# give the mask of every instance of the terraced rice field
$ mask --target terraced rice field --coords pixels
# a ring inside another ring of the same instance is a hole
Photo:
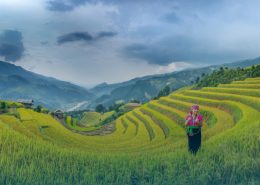
[[[0,180],[11,184],[15,183],[38,184],[163,184],[258,184],[260,180],[259,174],[260,166],[260,78],[249,78],[244,81],[235,81],[230,84],[221,84],[217,87],[208,87],[196,90],[187,89],[178,91],[166,97],[151,101],[127,113],[115,120],[116,129],[113,133],[102,136],[86,136],[74,133],[62,126],[59,122],[49,115],[38,113],[28,109],[18,108],[20,119],[10,115],[0,115],[1,152],[0,169],[4,175],[0,176]],[[187,140],[184,125],[184,118],[194,103],[200,104],[200,113],[205,117],[202,129],[202,148],[195,157],[187,152]],[[15,172],[16,176],[12,176]]]

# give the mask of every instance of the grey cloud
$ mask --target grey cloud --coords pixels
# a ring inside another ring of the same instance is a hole
[[[87,3],[96,4],[100,2],[104,4],[132,4],[141,3],[139,4],[147,3],[147,4],[152,2],[149,0],[131,0],[133,1],[127,0],[51,0],[47,1],[47,9],[51,11],[57,11],[61,12],[70,11],[76,8],[76,7],[85,5]],[[153,2],[160,1],[158,0],[157,0]]]
[[[105,37],[112,37],[118,34],[116,32],[102,31],[104,32],[99,32],[96,37],[93,36],[87,32],[76,32],[70,33],[60,36],[57,38],[57,42],[58,44],[62,44],[70,42],[79,41],[83,41],[87,42],[94,41],[101,39]]]
[[[70,11],[79,6],[86,4],[87,2],[91,2],[91,0],[51,0],[47,2],[47,9],[53,11]]]
[[[4,57],[5,60],[14,62],[22,58],[24,50],[25,50],[22,40],[22,33],[18,31],[14,30],[4,30],[2,34],[0,36],[0,56]]]
[[[65,4],[64,2],[54,1],[49,1],[47,5],[47,9],[53,11],[69,11],[73,9],[73,6],[71,5]]]
[[[86,41],[90,41],[94,39],[88,32],[73,32],[75,33],[71,33],[63,35],[58,37],[57,42],[58,44],[62,44],[67,42],[71,42],[83,40]]]
[[[191,47],[193,47],[194,41],[190,38],[189,38],[182,36],[175,36],[172,38],[168,38],[168,37],[154,43],[148,45],[146,44],[140,44],[140,43],[129,45],[124,48],[123,49],[123,54],[127,56],[128,57],[136,58],[140,58],[145,60],[149,63],[152,64],[167,65],[172,62],[174,61],[178,61],[187,60],[191,59],[192,50]]]
[[[129,45],[124,48],[123,49],[123,54],[127,57],[134,58],[138,58],[146,60],[148,63],[153,64],[167,65],[168,64],[172,61],[171,58],[171,56],[168,51],[162,49],[162,48],[150,45],[149,45],[137,43],[135,44]]]
[[[163,16],[162,19],[163,20],[170,23],[177,23],[181,22],[181,18],[174,12],[170,12],[172,13],[169,13]]]
[[[49,42],[47,41],[41,41],[40,44],[44,46],[50,45],[49,44]]]
[[[122,49],[122,52],[125,56],[133,58],[137,58],[146,60],[149,64],[167,65],[172,62],[179,61],[208,62],[214,62],[219,61],[223,62],[232,60],[240,57],[236,52],[215,51],[214,46],[207,43],[202,42],[199,40],[186,36],[174,36],[172,37],[167,37],[151,44],[143,44],[137,43],[126,46]]]
[[[104,32],[99,32],[97,37],[96,38],[110,37],[112,37],[118,34],[116,32],[102,31]]]

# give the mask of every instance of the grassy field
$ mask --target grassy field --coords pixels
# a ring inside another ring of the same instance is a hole
[[[19,105],[16,109],[12,108],[9,112],[0,114],[0,184],[38,184],[83,184],[108,184],[115,185],[134,184],[161,184],[165,185],[174,184],[178,185],[183,184],[187,185],[208,184],[237,184],[242,185],[246,184],[255,185],[260,184],[260,88],[260,78],[249,78],[243,81],[236,81],[229,84],[221,84],[217,87],[205,87],[199,90],[193,90],[186,88],[177,91],[166,97],[151,101],[121,116],[115,121],[116,129],[113,133],[102,136],[86,136],[71,132],[50,115],[36,112],[30,109],[26,109]],[[195,157],[187,152],[187,140],[184,125],[184,118],[193,103],[198,103],[201,108],[200,112],[205,117],[202,129],[202,147]],[[92,114],[85,117],[83,122],[90,126],[98,121],[102,117]]]
[[[85,112],[83,113],[83,117],[80,119],[72,118],[72,116],[66,116],[65,121],[65,122],[68,126],[70,129],[78,131],[93,131],[101,128],[102,126],[102,121],[111,116],[114,114],[114,111],[110,111],[110,112],[103,113],[93,112]]]
[[[106,118],[110,116],[115,112],[113,111],[109,111],[111,112],[107,112],[103,114],[96,112],[85,112],[82,119],[79,122],[80,124],[88,127],[92,126],[97,125],[102,121],[106,119]]]

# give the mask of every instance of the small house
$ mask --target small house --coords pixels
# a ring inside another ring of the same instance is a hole
[[[54,113],[54,117],[55,116],[60,119],[63,119],[65,114],[64,113],[63,111],[58,109],[58,111],[57,109]]]
[[[31,108],[33,106],[34,100],[32,99],[18,99],[17,102],[22,104],[27,108]]]

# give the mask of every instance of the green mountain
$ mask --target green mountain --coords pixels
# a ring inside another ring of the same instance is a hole
[[[26,70],[21,67],[8,63],[0,61],[0,98],[6,100],[28,99],[33,99],[36,104],[40,104],[50,109],[62,108],[66,108],[83,101],[87,101],[94,97],[94,95],[85,89],[81,87],[68,82],[58,80],[54,78],[48,77],[31,72]]]
[[[172,91],[191,84],[199,77],[203,74],[209,74],[221,66],[226,66],[230,68],[252,66],[250,65],[260,64],[260,58],[255,58],[257,59],[246,60],[230,63],[199,68],[188,69],[181,71],[157,75],[152,75],[135,78],[131,80],[119,83],[112,84],[102,83],[90,89],[86,89],[68,82],[58,80],[54,78],[37,74],[26,70],[21,67],[8,63],[0,61],[0,98],[5,100],[30,99],[34,99],[36,104],[40,104],[50,109],[54,109],[61,108],[66,110],[93,109],[99,104],[109,106],[120,100],[127,102],[130,100],[135,99],[145,103],[158,95],[159,91],[167,85],[171,88]]]
[[[172,91],[191,84],[199,77],[203,74],[211,74],[215,70],[221,67],[221,66],[230,68],[243,67],[251,66],[256,64],[260,64],[260,57],[253,59],[243,60],[235,62],[218,65],[207,66],[207,67],[189,69],[181,71],[163,74],[157,75],[153,75],[142,77],[132,79],[132,80],[120,83],[111,84],[103,83],[89,90],[91,92],[97,95],[97,98],[88,103],[87,107],[94,108],[98,104],[103,104],[106,106],[108,106],[119,100],[128,101],[132,99],[136,99],[142,102],[146,102],[150,100],[158,94],[160,90],[164,88],[167,85],[169,85]]]

